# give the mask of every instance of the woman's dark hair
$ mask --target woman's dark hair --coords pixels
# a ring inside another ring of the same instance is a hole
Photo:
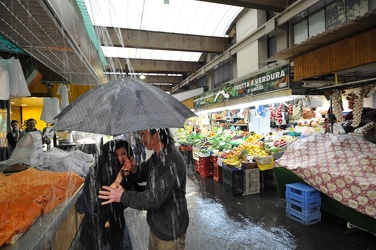
[[[96,196],[103,185],[108,186],[112,184],[116,178],[122,166],[119,162],[116,156],[116,150],[118,144],[116,140],[110,140],[100,147],[100,152],[97,156],[97,161],[95,165],[89,173],[90,174],[85,183],[83,192],[85,192],[84,196],[88,205],[95,217],[90,219],[96,224],[88,224],[90,225],[94,225],[99,228],[91,228],[87,231],[95,235],[90,235],[90,238],[94,237],[98,237],[111,244],[112,248],[110,249],[120,249],[120,244],[125,226],[124,213],[123,215],[124,207],[121,203],[116,203],[116,202],[103,206],[99,204],[104,201],[100,199]],[[107,220],[110,223],[111,227],[106,230],[104,226]],[[92,245],[92,249],[98,249],[97,242]],[[128,143],[124,141],[122,145],[127,149]],[[86,243],[85,244],[89,244],[92,242]]]
[[[150,132],[151,135],[156,134],[154,133],[159,132],[159,136],[162,143],[166,146],[170,146],[174,145],[174,140],[170,131],[168,128],[162,128],[160,129],[151,129]]]
[[[115,155],[115,151],[120,148],[124,147],[126,149],[128,157],[129,156],[133,156],[133,152],[132,148],[128,142],[123,140],[111,140],[104,144],[101,148],[102,151],[106,151],[110,153],[114,153]]]
[[[123,140],[118,140],[116,141],[115,142],[115,148],[116,146],[115,150],[116,150],[123,147],[126,149],[128,157],[129,156],[133,156],[133,152],[132,148],[128,142]]]

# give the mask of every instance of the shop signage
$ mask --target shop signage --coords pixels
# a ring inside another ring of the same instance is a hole
[[[236,99],[246,97],[248,97],[267,92],[288,88],[289,76],[288,65],[285,66],[274,68],[270,70],[242,80],[241,81],[230,84],[208,91],[201,95],[194,98],[194,107],[197,108],[217,103]]]

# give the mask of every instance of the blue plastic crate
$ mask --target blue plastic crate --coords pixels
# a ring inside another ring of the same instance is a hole
[[[320,195],[319,191],[310,186],[306,184],[300,183],[294,183],[290,184],[286,184],[286,193],[293,194],[301,200],[305,200],[310,199],[317,197],[321,196]]]
[[[316,212],[320,212],[320,206],[318,206],[310,208],[305,208],[296,204],[290,202],[286,202],[286,213],[291,213],[291,211],[293,211],[302,216],[308,216],[318,213]]]
[[[302,224],[307,226],[315,224],[321,221],[321,212],[319,212],[306,216],[304,216],[300,214],[293,210],[288,210],[290,211],[286,211],[286,216]]]
[[[321,204],[321,198],[320,196],[314,197],[307,199],[302,199],[301,196],[299,196],[293,193],[290,193],[286,192],[285,194],[285,198],[286,202],[291,202],[302,207],[306,208],[310,208],[318,206],[322,205]]]

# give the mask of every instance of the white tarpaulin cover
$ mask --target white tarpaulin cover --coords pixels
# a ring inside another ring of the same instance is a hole
[[[92,154],[88,154],[83,152],[79,150],[73,151],[68,152],[57,148],[52,148],[51,150],[43,153],[43,160],[44,164],[41,167],[42,169],[57,172],[66,172],[71,171],[76,173],[81,176],[85,176],[88,172],[94,161],[94,158]]]

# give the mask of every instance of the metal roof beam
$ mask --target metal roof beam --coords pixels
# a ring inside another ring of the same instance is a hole
[[[157,86],[163,86],[163,84],[170,84],[175,85],[179,83],[183,80],[183,76],[162,75],[161,75],[146,75],[144,79],[142,81],[147,83],[151,83],[160,84]],[[126,76],[126,73],[120,74],[122,73],[118,74],[108,74],[107,77],[108,77],[110,81],[118,78]],[[169,85],[168,85],[170,90],[173,87]]]
[[[153,83],[166,83],[177,84],[183,81],[183,76],[171,76],[165,75],[167,76],[157,75],[146,75],[145,79],[143,80],[144,82]]]
[[[253,9],[257,9],[262,10],[276,12],[282,12],[288,5],[288,0],[199,0],[202,1],[228,5],[237,6]]]
[[[183,51],[200,52],[215,53],[222,53],[229,47],[229,38],[203,36],[182,34],[150,31],[142,31],[129,29],[96,26],[97,30],[101,30],[107,36],[101,36],[101,40],[100,42],[102,46],[108,46],[132,48],[155,49]]]
[[[132,68],[131,73],[133,71],[137,73],[142,73],[140,72],[149,73],[166,73],[175,74],[192,73],[197,71],[200,67],[199,63],[195,62],[172,61],[160,60],[133,59],[129,59]],[[113,63],[113,67],[108,67],[106,71],[111,71],[111,69],[115,69],[115,71],[122,71],[126,72],[126,67],[127,63],[126,59],[122,58],[113,58],[117,61]],[[108,61],[111,61],[111,58],[107,58]]]

